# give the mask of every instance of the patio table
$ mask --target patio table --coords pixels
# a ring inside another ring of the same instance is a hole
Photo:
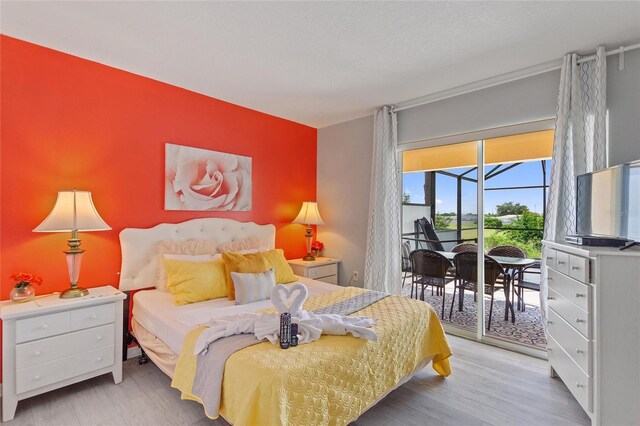
[[[526,258],[521,258],[502,256],[490,256],[494,259],[507,271],[510,269],[519,271],[518,280],[522,281],[522,270],[532,265],[536,262],[536,259]],[[505,314],[505,320],[508,320],[508,312],[513,309],[510,299],[510,284],[505,283],[505,297],[506,301]],[[440,251],[438,252],[453,262],[454,257],[457,253],[445,251]],[[459,298],[459,311],[463,311],[464,290],[461,290],[461,294]],[[512,310],[512,322],[515,322],[515,314]]]

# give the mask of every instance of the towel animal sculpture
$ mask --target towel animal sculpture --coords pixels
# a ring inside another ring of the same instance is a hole
[[[342,335],[351,334],[356,337],[374,341],[377,340],[377,334],[371,327],[377,322],[373,319],[365,317],[350,317],[334,314],[317,314],[303,310],[302,307],[308,296],[308,288],[299,282],[288,288],[282,284],[273,287],[270,294],[271,300],[278,313],[260,314],[255,313],[231,315],[213,319],[200,325],[209,327],[199,335],[194,348],[194,354],[206,353],[210,343],[222,338],[239,334],[255,334],[256,339],[260,341],[267,340],[274,344],[278,342],[280,326],[280,314],[287,312],[291,314],[292,323],[298,323],[299,344],[305,344],[319,339],[321,334],[334,335]]]

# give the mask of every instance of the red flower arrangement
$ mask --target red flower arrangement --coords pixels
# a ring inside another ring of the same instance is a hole
[[[42,282],[42,278],[32,274],[20,272],[20,273],[10,275],[10,278],[16,282],[15,288],[19,289],[24,288],[33,283],[33,284],[40,285]]]
[[[313,250],[319,252],[324,249],[324,245],[321,241],[317,241],[317,240],[312,243],[311,248]]]

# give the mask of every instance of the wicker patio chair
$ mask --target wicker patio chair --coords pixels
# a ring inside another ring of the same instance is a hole
[[[447,272],[452,266],[451,261],[441,254],[431,250],[421,249],[410,252],[412,275],[412,288],[411,297],[413,297],[415,288],[416,299],[418,296],[418,287],[421,287],[420,299],[424,301],[424,292],[426,287],[431,286],[438,289],[442,294],[442,307],[441,316],[444,320],[445,298],[446,295],[445,288],[448,281],[447,276]]]

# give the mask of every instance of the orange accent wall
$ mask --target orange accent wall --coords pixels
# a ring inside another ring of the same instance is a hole
[[[304,200],[316,200],[316,129],[235,105],[114,68],[5,36],[0,36],[0,206],[0,299],[6,299],[13,284],[8,276],[13,272],[26,271],[42,276],[45,282],[36,291],[41,294],[62,290],[69,285],[63,252],[68,234],[33,233],[32,229],[46,217],[55,202],[57,191],[74,188],[91,191],[97,210],[113,231],[81,233],[84,255],[80,281],[83,286],[117,285],[120,266],[119,232],[125,227],[148,227],[165,222],[179,222],[199,217],[222,217],[261,223],[274,223],[277,229],[276,246],[284,248],[287,257],[300,257],[305,253],[304,226],[290,224]],[[164,211],[164,146],[166,142],[251,156],[253,171],[253,209],[249,212],[212,213]]]

